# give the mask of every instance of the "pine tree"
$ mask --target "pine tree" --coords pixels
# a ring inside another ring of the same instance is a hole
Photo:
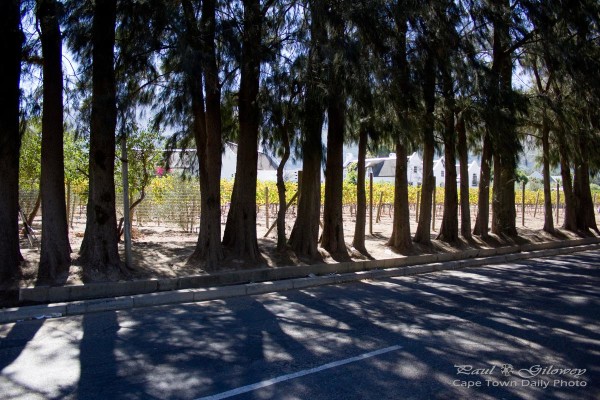
[[[346,7],[345,3],[332,2],[328,11],[329,32],[327,45],[329,57],[326,61],[327,91],[327,119],[328,123],[325,177],[325,189],[323,219],[323,231],[320,245],[336,259],[341,260],[349,259],[344,239],[342,198],[343,184],[343,145],[345,136],[347,105],[347,91],[348,80],[345,72],[348,68],[348,56],[347,51],[350,47],[346,41],[348,34],[346,30],[346,17],[343,12]]]
[[[80,260],[84,267],[84,279],[114,279],[121,275],[121,263],[118,251],[118,236],[116,219],[114,173],[117,113],[116,104],[116,85],[114,56],[116,15],[116,0],[99,0],[95,3],[92,26],[92,103],[90,131],[89,195],[88,199],[86,228],[80,251]]]
[[[59,23],[60,13],[60,5],[54,0],[39,0],[37,6],[37,16],[41,29],[41,35],[43,62],[43,97],[42,138],[41,156],[43,161],[41,165],[41,191],[43,219],[40,262],[38,276],[38,282],[45,283],[57,283],[66,281],[71,260],[70,254],[71,250],[68,236],[68,232],[65,197],[65,175],[63,145],[63,85],[62,62],[62,43]]]
[[[455,71],[458,67],[458,53],[460,41],[457,31],[460,17],[459,11],[454,2],[441,2],[440,7],[437,11],[436,18],[439,22],[441,32],[437,53],[439,60],[439,66],[443,104],[442,108],[444,153],[445,172],[443,216],[439,234],[437,239],[452,243],[458,241],[458,204],[456,162],[456,156],[457,136],[455,118],[457,111],[456,102]]]
[[[263,261],[258,245],[256,229],[256,193],[258,146],[258,137],[260,122],[260,112],[257,101],[259,91],[260,73],[262,58],[262,45],[264,30],[263,24],[267,7],[262,8],[259,0],[244,0],[242,43],[240,65],[240,84],[238,97],[239,127],[240,131],[237,156],[236,173],[230,209],[227,218],[223,240],[223,245],[230,250],[235,257],[253,263],[259,263]]]
[[[221,91],[218,73],[215,43],[216,39],[216,2],[209,0],[202,3],[202,15],[199,28],[191,0],[182,0],[182,5],[185,24],[185,39],[189,47],[191,61],[186,71],[186,80],[191,98],[192,128],[195,140],[199,165],[201,206],[200,227],[196,249],[190,258],[192,262],[203,262],[206,270],[217,270],[224,256],[221,244],[221,229],[220,184],[222,136],[221,121]]]
[[[21,30],[20,11],[20,0],[7,0],[2,3],[0,17],[0,51],[3,56],[3,60],[0,64],[0,85],[4,93],[0,96],[0,172],[0,213],[0,271],[0,285],[8,284],[18,279],[21,273],[20,264],[22,259],[19,248],[18,209],[18,189],[19,155],[21,140],[21,135],[19,127],[19,110],[22,45],[24,38]]]
[[[305,84],[303,104],[302,139],[301,149],[303,164],[302,179],[299,185],[298,211],[296,220],[289,239],[289,244],[298,256],[314,260],[320,258],[318,250],[318,242],[320,211],[320,192],[322,151],[321,133],[324,120],[324,112],[323,67],[324,57],[322,45],[327,39],[325,20],[325,7],[324,2],[312,0],[307,3],[310,15],[310,39],[308,47],[308,59],[306,65],[306,70],[303,80]]]

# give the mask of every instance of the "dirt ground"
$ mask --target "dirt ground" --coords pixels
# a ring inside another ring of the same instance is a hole
[[[146,222],[142,225],[134,220],[133,248],[134,271],[129,279],[169,278],[206,273],[199,266],[187,264],[187,259],[193,252],[197,238],[197,232],[185,232],[174,224]],[[372,234],[369,228],[369,216],[367,212],[366,239],[367,256],[360,254],[348,245],[352,242],[355,222],[354,213],[351,207],[344,207],[344,221],[345,237],[352,260],[404,257],[385,245],[391,233],[392,217],[393,211],[391,205],[383,205],[379,211],[380,217],[377,221],[378,207],[374,206]],[[267,267],[273,268],[282,266],[306,264],[289,251],[283,254],[275,250],[276,236],[275,228],[266,239],[265,234],[268,229],[264,205],[257,215],[257,232],[259,239],[259,244],[267,265],[244,265],[238,260],[229,259],[225,264],[225,270],[246,268]],[[517,223],[519,234],[518,243],[551,241],[579,237],[572,233],[560,230],[555,236],[542,232],[544,214],[542,209],[535,210],[531,207],[526,209],[524,227],[521,223],[522,216],[519,205],[517,211]],[[508,244],[508,242],[492,235],[488,241],[484,242],[476,238],[468,242],[464,240],[452,246],[440,241],[433,240],[433,245],[427,249],[421,246],[416,248],[417,253],[453,252],[471,248],[489,248]],[[84,213],[73,221],[70,237],[73,254],[73,262],[67,284],[82,284],[81,268],[78,264],[77,257],[85,226]],[[29,286],[35,284],[37,265],[39,258],[39,235],[32,247],[27,239],[22,238],[21,243],[22,253],[25,259],[21,286]],[[438,205],[432,231],[432,239],[436,238],[442,217],[442,206]],[[286,234],[291,231],[295,217],[293,211],[288,213]],[[411,210],[411,233],[416,231],[416,218],[414,206]],[[41,215],[34,222],[33,229],[39,234],[41,230]],[[322,249],[323,262],[332,263],[336,262]],[[269,227],[275,220],[276,209],[270,209]],[[473,225],[477,207],[472,206],[471,219]],[[124,246],[119,244],[121,255],[124,260]],[[222,218],[224,230],[225,212]],[[597,221],[600,226],[600,219],[597,215]],[[562,225],[562,209],[560,222]]]

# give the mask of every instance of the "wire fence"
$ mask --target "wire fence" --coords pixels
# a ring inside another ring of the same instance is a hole
[[[161,227],[178,228],[185,232],[198,232],[201,210],[198,183],[181,185],[161,191],[151,191],[133,211],[133,226],[138,227]],[[367,216],[377,223],[391,220],[394,214],[393,195],[393,186],[389,184],[374,185],[373,192],[372,209],[370,205],[369,192],[367,187]],[[261,225],[268,227],[275,223],[279,208],[276,186],[262,183],[257,188],[257,218]],[[544,197],[542,191],[526,191],[524,206],[522,193],[517,190],[515,199],[517,218],[544,221]],[[67,200],[69,226],[73,229],[85,224],[87,198],[71,192]],[[344,217],[355,218],[357,210],[356,200],[356,185],[345,186],[343,206]],[[31,214],[39,200],[37,191],[30,190],[20,192],[19,204],[27,217]],[[409,205],[411,221],[417,222],[419,210],[420,188],[412,187],[409,193]],[[295,219],[297,202],[295,195],[297,188],[296,184],[288,186],[286,197],[289,207],[286,211],[286,219]],[[435,219],[441,219],[443,214],[443,189],[436,188],[435,201],[432,211],[435,225]],[[553,217],[560,218],[564,212],[564,192],[559,192],[558,217],[557,212],[556,190],[552,192]],[[225,224],[230,204],[230,193],[222,194],[221,222]],[[470,189],[470,211],[473,220],[477,213],[476,189]],[[116,193],[117,219],[123,218],[122,193]],[[41,206],[33,223],[40,223],[42,218]],[[599,193],[593,193],[593,200],[596,208],[600,197]],[[134,195],[130,203],[136,200]],[[460,206],[458,210],[460,216]]]

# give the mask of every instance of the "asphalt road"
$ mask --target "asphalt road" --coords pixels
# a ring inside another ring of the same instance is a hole
[[[316,288],[194,304],[185,304],[0,325],[0,398],[163,399],[422,399],[599,399],[600,391],[600,250],[564,256],[415,276]]]

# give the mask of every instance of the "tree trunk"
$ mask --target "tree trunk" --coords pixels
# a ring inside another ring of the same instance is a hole
[[[357,170],[357,201],[356,218],[354,234],[352,245],[355,249],[364,254],[367,254],[365,243],[366,210],[366,197],[365,180],[366,170],[365,165],[368,135],[367,129],[361,126],[359,134]]]
[[[135,214],[135,210],[139,205],[145,198],[145,191],[143,188],[140,197],[131,203],[129,207],[129,226],[132,227]],[[125,232],[125,228],[124,224],[125,218],[120,218],[118,225],[118,229],[119,239],[121,242],[121,238]]]
[[[33,208],[27,217],[27,224],[31,227],[34,221],[34,220],[38,213],[40,206],[41,208],[42,197],[41,190],[38,190],[38,195],[34,204]]]
[[[579,147],[582,153],[580,161],[575,168],[574,185],[574,197],[576,198],[577,212],[576,216],[577,226],[580,231],[588,233],[592,229],[599,233],[595,218],[595,213],[593,201],[590,188],[589,174],[589,164],[587,160],[588,143],[581,133],[579,135]]]
[[[326,12],[324,2],[312,1],[309,3],[311,14],[311,47],[308,60],[303,123],[304,136],[302,146],[303,170],[302,180],[299,186],[298,213],[290,237],[289,243],[298,256],[312,260],[319,259],[318,244],[319,223],[320,219],[321,185],[321,171],[322,149],[321,135],[324,117],[324,109],[322,103],[324,96],[321,83],[322,79],[322,67],[324,58],[322,54],[323,49],[319,44],[326,40],[327,36],[323,19]]]
[[[323,122],[323,112],[318,100],[314,98],[314,93],[308,88],[306,97],[305,136],[302,147],[303,161],[302,179],[299,185],[298,212],[293,228],[290,235],[289,243],[298,256],[313,260],[319,258],[318,245],[318,239],[320,216],[321,186],[321,164],[322,156],[321,129]]]
[[[569,156],[566,142],[564,136],[558,133],[557,138],[559,150],[562,183],[564,194],[564,206],[565,204],[564,220],[562,228],[573,232],[577,232],[577,223],[576,212],[577,208],[575,202],[575,198],[573,192],[573,186],[571,177]]]
[[[233,188],[231,206],[228,216],[224,234],[223,243],[236,257],[252,263],[262,262],[263,258],[258,247],[256,228],[256,192],[258,148],[258,135],[260,120],[257,98],[259,86],[263,21],[259,0],[244,0],[244,28],[242,43],[241,73],[239,97],[239,122],[240,136],[238,148],[235,180]]]
[[[499,228],[494,226],[497,220],[496,216],[501,203],[501,199],[502,191],[504,187],[501,183],[501,174],[502,170],[499,159],[500,157],[498,150],[492,155],[494,168],[493,173],[492,208],[492,212],[491,231],[494,233],[499,233]],[[494,147],[497,148],[498,146]]]
[[[456,136],[454,118],[455,103],[454,98],[452,78],[447,66],[442,66],[442,81],[444,96],[444,130],[443,134],[444,146],[445,179],[444,190],[444,208],[442,221],[439,234],[437,239],[450,243],[455,243],[458,239],[458,204],[456,162]]]
[[[411,253],[413,249],[410,230],[410,214],[408,196],[407,160],[408,152],[404,141],[409,132],[406,122],[409,111],[409,98],[411,90],[407,56],[407,49],[406,38],[408,27],[405,11],[398,2],[394,10],[394,17],[397,29],[396,36],[397,43],[395,56],[393,58],[393,65],[396,71],[394,86],[398,91],[395,97],[396,105],[396,112],[402,128],[402,133],[396,137],[396,162],[394,196],[394,211],[392,233],[387,245],[404,254]]]
[[[325,177],[325,188],[323,222],[323,231],[321,241],[321,246],[339,261],[349,259],[344,237],[343,220],[343,147],[345,131],[346,96],[344,87],[346,83],[340,72],[340,60],[344,58],[343,54],[345,26],[344,19],[336,14],[331,20],[331,34],[328,41],[330,47],[328,67],[328,84],[329,88],[328,101],[328,120],[327,151]],[[336,9],[332,12],[336,13],[341,10]]]
[[[423,244],[431,244],[431,239],[430,234],[432,211],[432,200],[434,185],[433,163],[434,151],[434,120],[435,98],[435,73],[436,69],[433,55],[429,55],[426,62],[423,89],[423,93],[426,111],[424,118],[423,139],[424,150],[423,155],[423,179],[421,199],[419,219],[414,239],[415,242]]]
[[[343,190],[343,152],[344,130],[345,121],[344,114],[345,112],[344,101],[340,94],[333,94],[328,109],[328,126],[325,192],[323,222],[322,247],[326,250],[336,259],[347,259],[348,255],[344,239],[342,194]]]
[[[511,44],[509,21],[511,11],[509,1],[503,0],[497,3],[499,11],[498,15],[493,17],[494,32],[492,73],[494,87],[491,92],[494,115],[490,125],[494,144],[494,184],[492,230],[495,234],[512,236],[517,235],[516,222],[515,190],[517,154],[520,147],[515,124],[515,110],[512,87],[512,54],[507,50]]]
[[[38,4],[37,17],[41,27],[41,36],[43,60],[43,104],[41,157],[44,161],[41,166],[41,188],[43,221],[42,227],[40,263],[37,279],[38,283],[54,283],[65,282],[67,278],[71,261],[65,198],[65,189],[63,143],[63,87],[62,64],[62,44],[59,23],[59,12],[56,0],[40,0]]]
[[[410,216],[408,196],[407,161],[408,152],[403,142],[403,138],[399,135],[396,139],[396,156],[394,210],[392,232],[387,245],[404,254],[412,252],[413,248],[410,232]]]
[[[470,204],[469,195],[470,179],[468,171],[468,152],[466,136],[466,127],[463,114],[459,113],[456,128],[458,139],[457,149],[460,166],[460,197],[461,223],[461,235],[465,238],[471,238],[471,225]]]
[[[544,201],[544,207],[545,213],[543,230],[549,233],[554,233],[555,230],[554,225],[552,209],[551,193],[549,157],[550,157],[549,135],[550,131],[547,119],[544,117],[543,121],[542,134],[543,165],[543,179]]]
[[[481,161],[480,172],[480,180],[478,190],[478,209],[473,234],[486,238],[488,237],[489,225],[489,196],[491,172],[492,160],[492,146],[489,134],[485,134],[483,141]]]
[[[551,234],[555,232],[552,210],[550,174],[550,142],[549,144],[550,127],[548,118],[544,108],[542,119],[541,137],[542,145],[542,157],[543,179],[544,203],[544,225],[543,230]],[[539,95],[547,95],[552,79],[549,77],[545,87],[542,82],[537,64],[537,59],[535,56],[533,59],[533,68],[532,68],[535,78],[537,89]]]
[[[493,214],[492,231],[496,234],[502,234],[510,236],[517,235],[516,224],[515,189],[514,187],[516,179],[515,170],[510,161],[507,162],[500,154],[497,158],[498,162],[497,166],[498,174],[496,174],[496,169],[494,176]]]
[[[118,251],[118,237],[116,217],[114,176],[116,113],[116,84],[114,64],[116,9],[116,0],[98,0],[95,4],[92,31],[92,104],[90,138],[89,183],[89,191],[86,228],[80,251],[85,280],[94,279],[118,279],[121,263]]]
[[[277,168],[277,184],[279,207],[277,217],[277,249],[281,251],[287,246],[287,239],[285,231],[286,201],[286,189],[284,179],[284,168],[290,156],[290,145],[288,127],[288,123],[284,121],[281,134],[282,144],[284,151],[282,158]]]
[[[215,36],[215,20],[216,6],[214,1],[210,0],[202,2],[202,32],[198,29],[192,4],[189,0],[183,0],[184,17],[186,21],[186,27],[194,59],[190,73],[189,82],[192,95],[192,107],[194,115],[194,130],[199,164],[201,197],[200,229],[196,248],[190,258],[191,262],[204,261],[204,269],[208,271],[217,270],[224,257],[221,242],[220,176],[221,170],[221,94],[216,61]],[[202,75],[203,71],[205,76],[206,110],[202,84]]]
[[[0,224],[0,285],[8,284],[20,278],[21,271],[20,266],[21,256],[19,246],[18,207],[18,189],[19,153],[21,142],[21,137],[19,129],[19,113],[21,61],[22,45],[24,38],[20,28],[20,0],[7,0],[2,3],[0,21],[0,52],[3,58],[0,64],[0,86],[2,90],[0,97],[0,172]]]

